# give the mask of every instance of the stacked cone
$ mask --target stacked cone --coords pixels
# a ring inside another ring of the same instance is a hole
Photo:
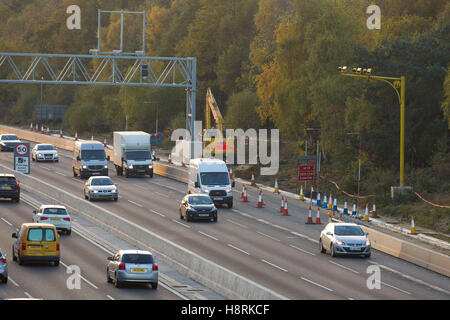
[[[317,224],[321,224],[320,213],[320,206],[317,206],[317,212],[316,219],[315,223]]]
[[[345,198],[343,213],[347,215],[348,213],[347,201]]]
[[[63,132],[61,127],[60,130],[60,138],[63,138]]]
[[[411,221],[411,225],[410,232],[412,235],[416,235],[417,234],[417,230],[416,230],[414,221],[414,217],[412,215]]]
[[[377,217],[376,210],[375,201],[373,204],[372,214],[372,218],[376,218]]]
[[[304,201],[305,199],[303,192],[303,187],[304,186],[300,185],[300,189],[299,198],[300,200]]]
[[[288,209],[288,200],[286,197],[284,204],[283,214],[281,215],[285,216],[289,216]]]
[[[255,179],[253,171],[252,170],[251,181],[251,185],[254,186],[255,186]]]
[[[279,189],[278,185],[277,178],[275,178],[274,193],[279,193]]]
[[[364,221],[369,221],[369,215],[368,208],[368,204],[366,204],[366,206],[364,216]]]
[[[282,197],[280,209],[281,214],[282,213],[284,209],[284,197]]]
[[[75,141],[78,141],[78,138],[77,131],[75,131]]]
[[[262,192],[260,189],[259,193],[257,205],[257,208],[262,208],[263,206]]]
[[[169,153],[168,158],[168,164],[172,164],[171,155],[171,153]]]
[[[242,202],[249,202],[247,195],[247,188],[248,187],[244,186],[244,193],[243,197]]]
[[[311,204],[309,207],[308,214],[308,218],[306,224],[313,224],[312,215],[311,208]]]

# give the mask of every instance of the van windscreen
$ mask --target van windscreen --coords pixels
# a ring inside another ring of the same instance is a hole
[[[230,183],[229,180],[229,174],[226,172],[203,172],[205,173],[200,173],[200,177],[202,185],[227,185]]]
[[[82,150],[81,153],[81,159],[86,161],[93,160],[105,161],[106,159],[105,151],[103,150]]]

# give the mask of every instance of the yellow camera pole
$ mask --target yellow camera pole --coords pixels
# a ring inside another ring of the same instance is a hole
[[[404,188],[404,180],[405,140],[405,76],[398,77],[371,76],[372,69],[353,68],[353,73],[346,73],[348,67],[339,67],[338,69],[343,76],[357,77],[386,82],[394,89],[397,95],[399,100],[400,110],[400,187]],[[399,93],[398,88],[401,88]]]

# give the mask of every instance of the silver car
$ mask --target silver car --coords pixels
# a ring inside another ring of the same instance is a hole
[[[58,205],[41,205],[38,211],[33,210],[33,222],[38,223],[49,223],[55,225],[58,231],[60,230],[69,235],[71,234],[71,230],[72,222],[71,218],[66,208],[66,207]]]
[[[107,176],[97,176],[93,177],[90,177],[87,181],[84,186],[84,197],[90,201],[94,200],[105,199],[111,199],[117,202],[118,198],[118,189],[116,184]]]
[[[324,253],[328,251],[334,257],[338,255],[362,255],[368,258],[371,254],[371,245],[368,238],[368,234],[363,231],[360,226],[354,223],[328,223],[320,235],[319,244],[320,251]]]
[[[127,282],[144,283],[150,283],[153,289],[156,289],[158,285],[158,265],[156,264],[152,255],[149,251],[135,250],[120,250],[112,257],[108,257],[109,262],[106,269],[107,282],[114,282],[115,286],[118,287],[123,283]]]
[[[59,158],[58,153],[55,147],[51,144],[36,144],[33,148],[31,152],[31,155],[32,161],[51,161],[58,162]]]
[[[0,249],[0,282],[6,284],[8,279],[8,268],[6,256],[6,253],[2,253],[2,250]]]

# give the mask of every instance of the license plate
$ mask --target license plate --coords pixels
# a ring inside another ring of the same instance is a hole
[[[223,197],[214,197],[214,200],[223,200]]]
[[[199,216],[206,217],[204,216],[209,216],[209,214],[199,214]]]
[[[2,190],[11,190],[11,187],[7,186],[2,186]]]
[[[132,272],[138,272],[143,273],[141,272],[146,272],[146,269],[136,268],[131,269]]]
[[[92,175],[99,175],[101,173],[97,172],[93,172]]]
[[[52,218],[52,221],[61,221],[61,218]]]
[[[358,247],[350,247],[350,250],[353,251],[360,251],[360,248]]]

